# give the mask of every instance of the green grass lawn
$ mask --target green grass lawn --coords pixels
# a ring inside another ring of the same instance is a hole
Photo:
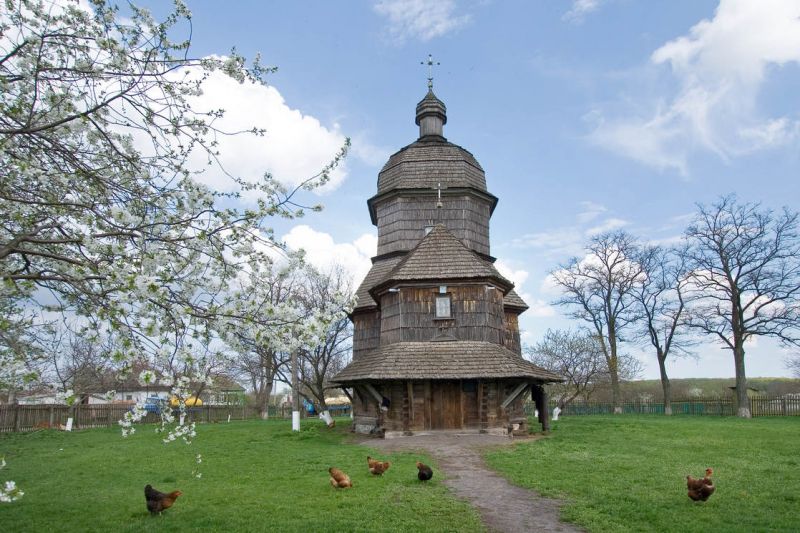
[[[383,455],[364,447],[347,444],[346,428],[327,429],[318,421],[307,420],[300,433],[291,433],[289,421],[252,421],[198,426],[198,438],[190,447],[180,441],[164,446],[150,426],[140,427],[135,435],[123,440],[118,430],[102,429],[70,433],[51,431],[0,436],[0,456],[5,455],[8,466],[0,472],[0,482],[14,479],[26,495],[16,503],[0,504],[0,530],[5,532],[174,531],[301,531],[310,533],[324,531],[483,531],[477,513],[464,503],[451,497],[439,478],[424,484],[417,481],[414,461],[430,459],[421,455],[403,454]],[[160,517],[148,515],[142,489],[148,482],[161,491],[182,490],[184,495]],[[329,483],[327,468],[334,465],[349,473],[355,488],[336,491]],[[366,468],[366,454],[389,458],[394,464],[383,477],[373,477]],[[192,477],[196,453],[202,454],[201,479]]]
[[[303,421],[303,432],[291,433],[289,421],[255,421],[200,425],[196,442],[191,447],[179,442],[164,446],[150,426],[140,427],[136,435],[124,440],[116,430],[90,430],[72,433],[48,431],[0,436],[0,455],[5,455],[9,466],[0,472],[0,482],[13,478],[27,494],[13,504],[0,504],[0,528],[3,532],[122,531],[189,531],[201,528],[210,531],[482,531],[477,512],[449,495],[438,476],[428,485],[417,482],[414,461],[430,459],[413,453],[386,455],[349,443],[345,418],[335,430],[329,430],[316,420]],[[800,500],[800,419],[767,418],[748,420],[706,417],[568,417],[556,423],[550,437],[489,452],[488,463],[516,483],[568,501],[562,516],[592,531],[699,531],[798,531]],[[145,509],[143,487],[147,482],[164,491],[179,489],[185,492],[174,508],[152,518]],[[715,469],[716,492],[707,503],[694,503],[686,497],[685,474],[699,476],[708,465]],[[350,474],[355,486],[352,490],[334,490],[328,483],[327,468],[335,465]],[[370,476],[366,467],[366,454],[389,458],[394,464],[383,478]],[[203,455],[202,479],[192,477],[197,452]]]
[[[747,420],[733,418],[630,416],[567,417],[557,422],[548,438],[490,452],[487,462],[516,484],[535,489],[543,494],[568,500],[561,516],[594,532],[779,532],[800,531],[800,418],[763,418]],[[706,467],[713,467],[716,492],[707,502],[693,502],[687,497],[685,475],[700,476]]]

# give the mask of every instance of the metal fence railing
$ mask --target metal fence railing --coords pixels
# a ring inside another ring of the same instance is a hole
[[[718,398],[700,398],[676,399],[671,402],[673,414],[719,416],[735,416],[737,411],[735,399],[730,397]],[[749,398],[751,416],[800,416],[800,397],[777,397],[755,396]],[[586,401],[575,401],[562,408],[561,415],[586,415],[613,414],[614,406],[612,402]],[[620,402],[624,414],[664,414],[664,403],[659,401],[642,400]],[[535,406],[532,402],[525,405],[525,414],[532,415],[535,411]],[[551,400],[548,405],[551,410],[556,407],[557,402]]]

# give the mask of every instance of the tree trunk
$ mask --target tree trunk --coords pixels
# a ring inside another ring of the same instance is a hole
[[[743,346],[743,341],[740,339],[735,339],[734,352],[735,367],[736,385],[736,389],[735,393],[737,405],[737,416],[744,418],[751,418],[751,414],[749,404],[749,399],[747,395],[747,386],[745,370],[745,352]]]
[[[660,376],[662,386],[664,409],[664,415],[668,416],[672,416],[671,395],[671,385],[667,375],[665,363],[667,357],[659,347],[657,350],[657,355],[659,364]]]
[[[263,372],[260,378],[259,389],[256,394],[256,398],[259,415],[262,420],[268,420],[270,416],[269,413],[271,394],[274,384],[274,373],[271,373],[268,368],[262,367],[261,373]]]
[[[609,361],[609,367],[612,390],[612,403],[614,407],[613,410],[614,414],[622,414],[623,410],[621,404],[621,400],[618,370],[618,362],[616,355],[612,355]]]
[[[264,398],[262,403],[263,411],[260,417],[264,420],[269,420],[269,408],[270,404],[271,394],[274,384],[273,378],[268,379],[263,391]]]
[[[292,402],[293,406],[292,421],[292,431],[300,431],[300,396],[298,382],[298,358],[297,349],[291,351],[291,365],[292,377],[291,381],[292,385]]]
[[[618,369],[616,326],[613,321],[609,321],[608,328],[608,337],[610,353],[608,363],[611,380],[612,390],[612,401],[614,408],[614,414],[622,414],[623,410],[621,404],[621,399]]]

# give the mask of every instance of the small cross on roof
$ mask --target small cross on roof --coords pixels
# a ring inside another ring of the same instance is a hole
[[[431,54],[429,54],[427,61],[420,62],[421,65],[427,65],[429,70],[428,71],[428,88],[431,89],[433,88],[433,72],[432,68],[434,65],[438,66],[441,64],[438,62],[434,62],[433,58]]]

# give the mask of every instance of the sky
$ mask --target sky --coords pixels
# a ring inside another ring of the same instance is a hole
[[[548,273],[573,256],[581,256],[590,237],[607,230],[624,229],[648,242],[677,242],[699,204],[708,204],[731,192],[769,208],[800,208],[800,110],[800,3],[795,0],[675,0],[665,1],[605,0],[544,1],[482,0],[387,0],[290,2],[186,0],[192,14],[192,51],[195,56],[225,55],[233,48],[250,59],[260,52],[264,64],[279,67],[264,86],[240,84],[216,75],[209,80],[201,103],[226,109],[225,127],[265,127],[264,139],[224,138],[221,144],[224,165],[243,176],[268,172],[290,184],[315,174],[350,137],[353,146],[344,164],[311,200],[326,207],[300,220],[275,220],[274,230],[289,246],[306,248],[309,259],[322,267],[336,261],[350,269],[358,285],[368,269],[378,241],[365,201],[376,193],[377,174],[391,154],[416,140],[415,105],[425,95],[428,69],[420,64],[433,54],[434,93],[447,105],[446,138],[472,152],[485,170],[488,190],[500,199],[491,221],[491,251],[501,272],[511,279],[531,308],[520,318],[524,343],[535,344],[548,328],[577,327],[552,302],[560,295],[547,281]],[[667,362],[670,377],[733,377],[733,355],[710,342],[696,348],[698,357]],[[766,338],[747,345],[747,376],[789,376],[783,362],[786,352]],[[645,365],[644,378],[658,378],[655,355],[629,346]],[[164,4],[152,1],[150,6],[157,15]],[[212,187],[219,184],[211,174],[205,178]]]

